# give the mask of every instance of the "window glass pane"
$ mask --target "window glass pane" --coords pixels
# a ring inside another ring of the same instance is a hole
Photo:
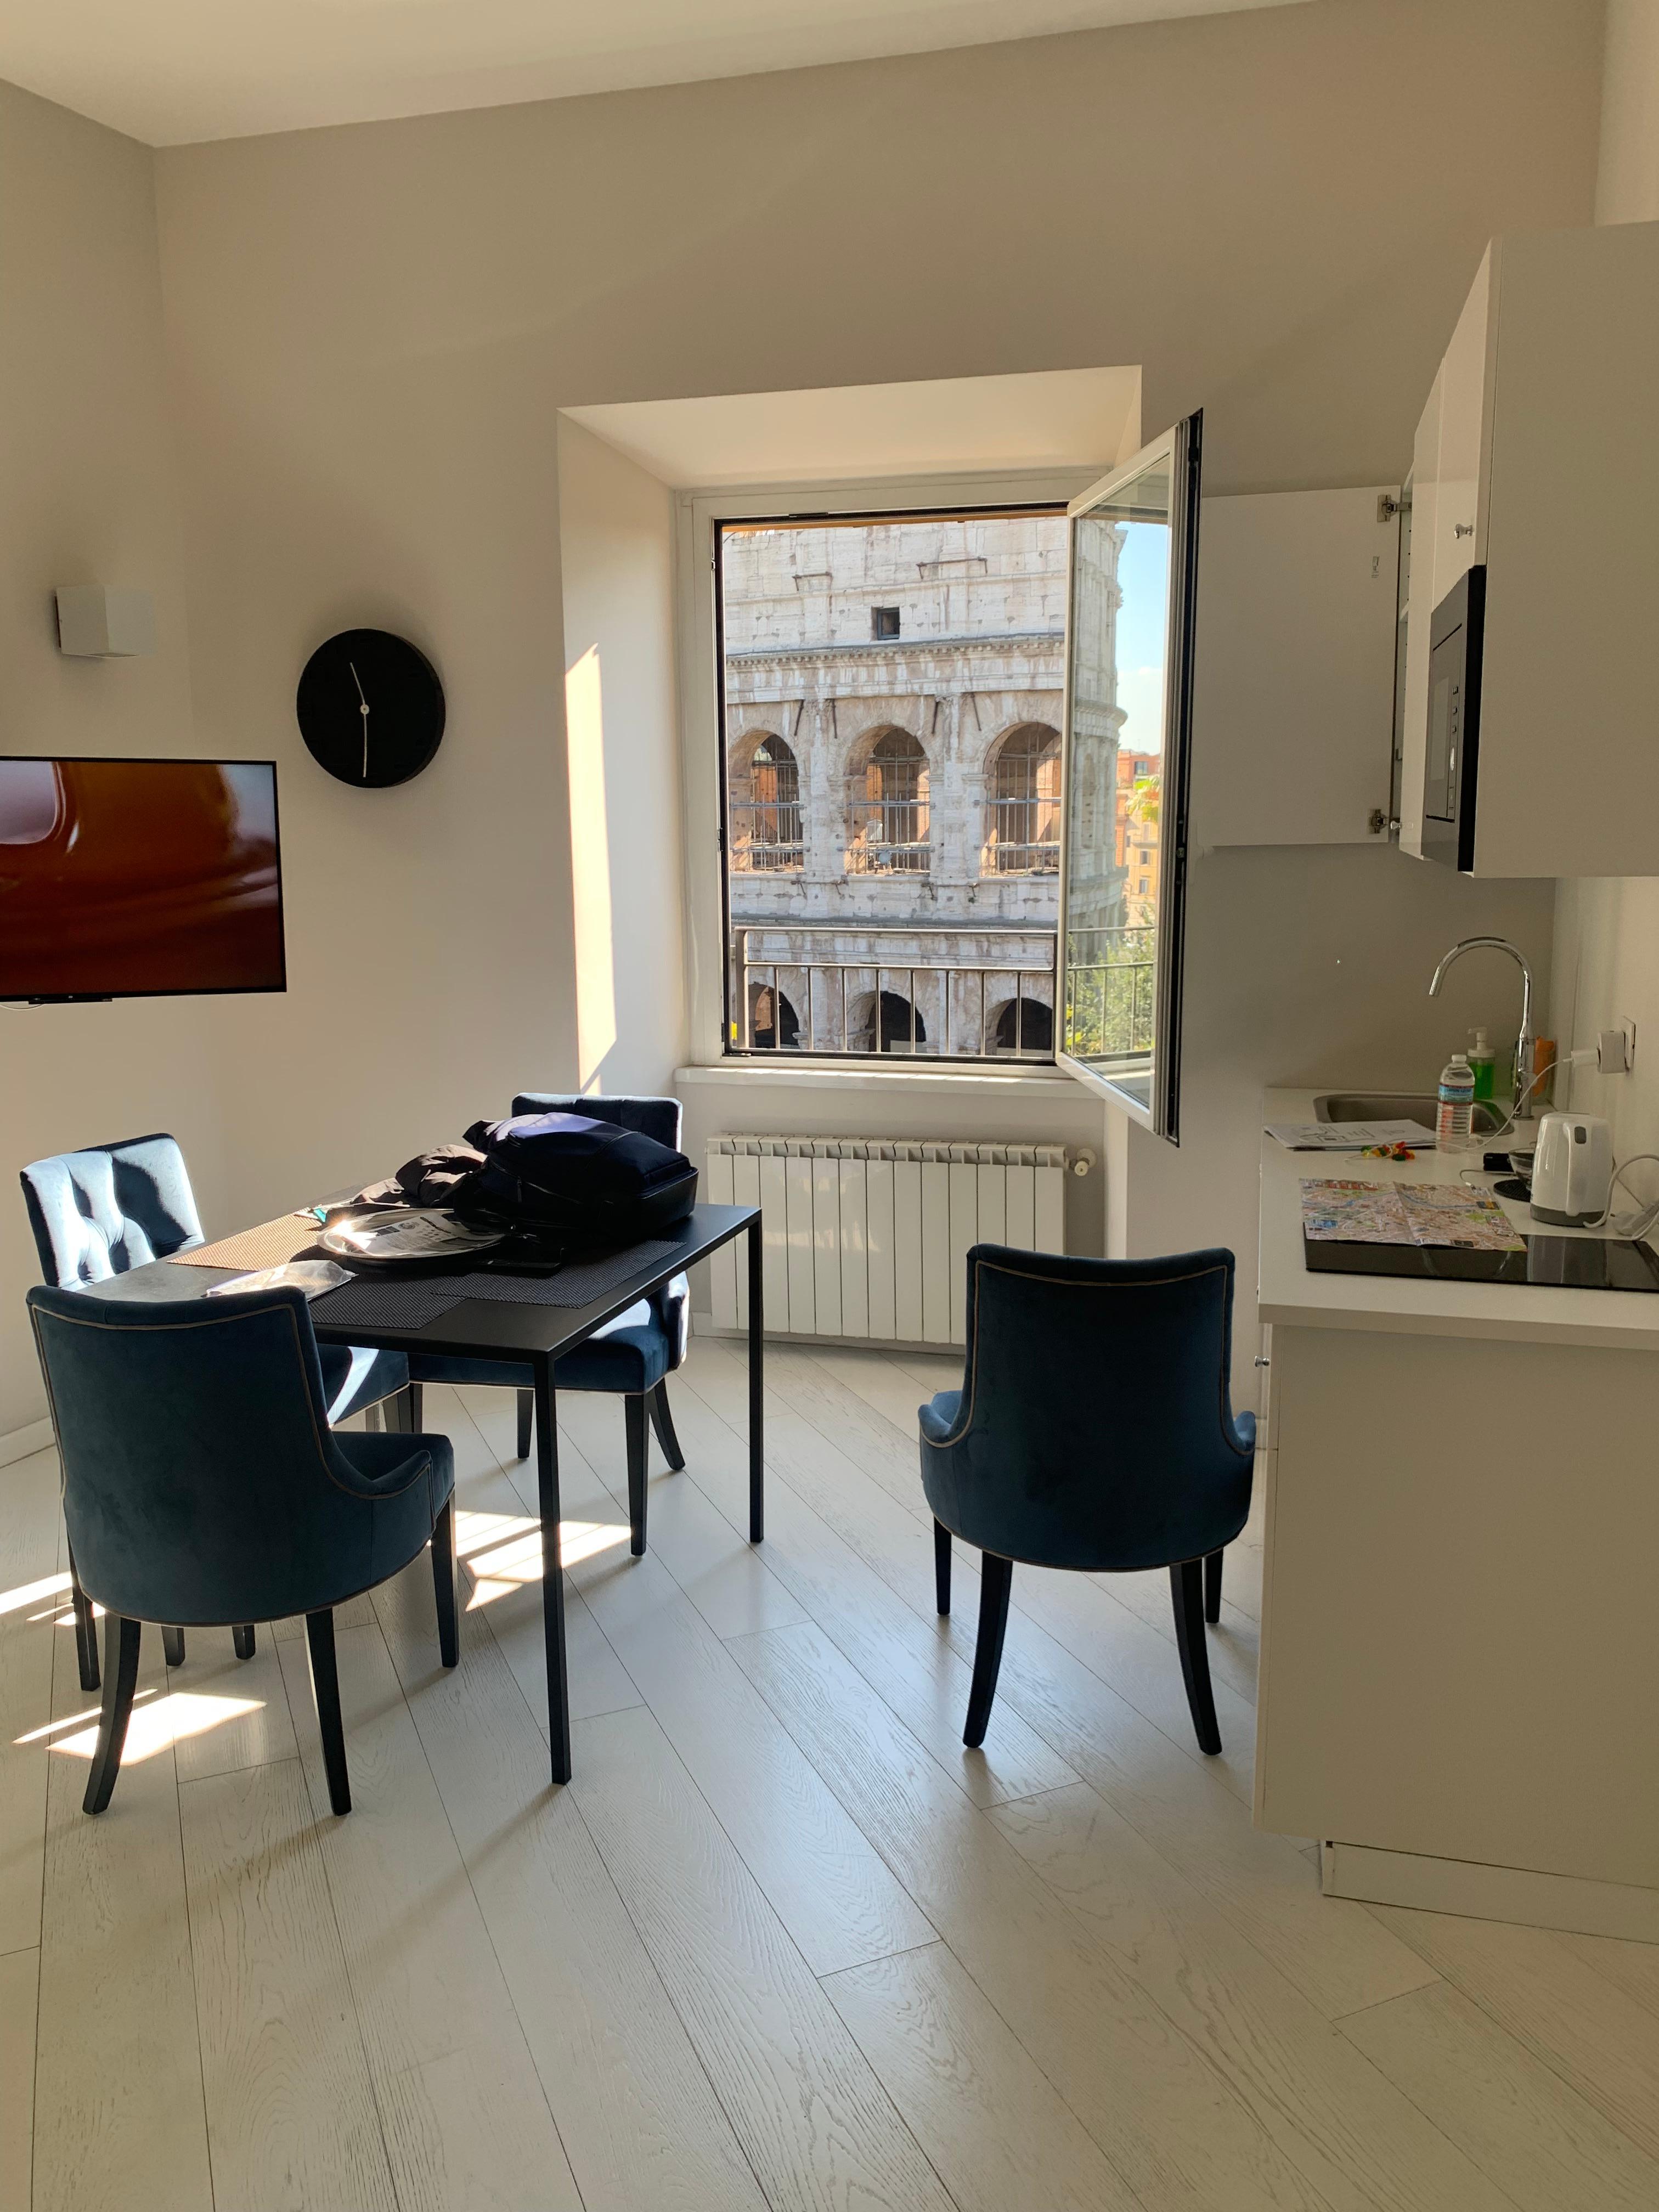
[[[1165,453],[1073,521],[1065,1049],[1142,1108],[1151,1109],[1158,1048],[1159,935],[1172,522],[1170,458]]]
[[[1067,522],[1061,510],[732,522],[719,527],[721,709],[724,732],[728,1052],[1053,1061],[1055,1041]]]

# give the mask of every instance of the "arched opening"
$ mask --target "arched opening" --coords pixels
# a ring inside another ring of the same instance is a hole
[[[739,743],[730,775],[728,797],[729,863],[731,869],[749,872],[799,871],[803,866],[803,840],[799,766],[792,748],[781,736],[771,732],[750,732]]]
[[[896,726],[881,730],[849,773],[847,867],[849,873],[926,872],[929,870],[929,773],[926,752],[914,735]]]
[[[1060,799],[1060,743],[1059,732],[1048,724],[1030,723],[1015,726],[999,744],[988,766],[984,866],[986,873],[1054,873],[1058,872]]]
[[[990,1050],[995,1054],[1039,1054],[1046,1058],[1052,1054],[1054,1044],[1054,1018],[1052,1006],[1039,1000],[1022,995],[1006,1002],[998,1012],[991,1026]]]
[[[911,1053],[927,1042],[926,1024],[919,1010],[903,995],[884,989],[870,999],[859,1047],[866,1051]]]
[[[799,1049],[799,1022],[791,1000],[774,986],[754,983],[750,988],[750,1035],[754,1049]]]

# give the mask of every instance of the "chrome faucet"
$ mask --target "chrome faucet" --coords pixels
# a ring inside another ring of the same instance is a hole
[[[1438,996],[1446,970],[1463,954],[1474,949],[1489,948],[1508,953],[1521,969],[1523,992],[1521,1024],[1514,1056],[1514,1109],[1510,1118],[1516,1124],[1534,1119],[1534,1095],[1539,1081],[1532,1016],[1533,979],[1528,963],[1522,951],[1510,940],[1497,936],[1480,935],[1460,940],[1439,960],[1429,988],[1430,997]]]

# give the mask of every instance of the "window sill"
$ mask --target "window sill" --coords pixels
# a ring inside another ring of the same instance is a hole
[[[905,1068],[872,1068],[853,1064],[800,1063],[781,1066],[755,1060],[724,1060],[720,1063],[684,1066],[674,1071],[676,1086],[726,1088],[771,1087],[808,1091],[874,1093],[909,1097],[946,1097],[1015,1099],[1041,1096],[1054,1100],[1067,1093],[1094,1103],[1087,1089],[1059,1067],[1026,1068],[1017,1073],[981,1067],[951,1071]]]

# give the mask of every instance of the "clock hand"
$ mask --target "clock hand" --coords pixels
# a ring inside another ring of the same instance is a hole
[[[368,775],[368,720],[370,709],[354,663],[349,661],[348,665],[359,693],[363,744],[362,758],[362,778],[366,784]]]

